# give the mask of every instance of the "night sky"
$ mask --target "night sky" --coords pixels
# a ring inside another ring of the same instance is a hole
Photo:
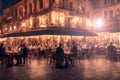
[[[2,9],[1,8],[0,11],[0,16],[2,14],[2,10],[3,9],[15,0],[1,0],[2,2]]]

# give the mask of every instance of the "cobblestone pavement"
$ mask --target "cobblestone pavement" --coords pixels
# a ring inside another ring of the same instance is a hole
[[[102,57],[100,57],[93,60],[87,59],[85,59],[80,61],[80,63],[78,63],[79,61],[76,62],[75,66],[70,66],[66,69],[57,69],[53,67],[52,67],[47,63],[46,59],[41,59],[39,60],[33,59],[31,64],[27,63],[29,64],[18,66],[13,66],[8,68],[4,67],[0,67],[0,80],[120,80],[120,62],[111,62],[107,60]]]

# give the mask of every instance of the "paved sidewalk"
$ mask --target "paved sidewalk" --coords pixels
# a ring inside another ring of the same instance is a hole
[[[46,59],[42,59],[38,60],[34,59],[31,64],[28,63],[27,65],[15,66],[13,66],[9,68],[4,67],[0,67],[0,80],[120,80],[120,62],[111,62],[101,57],[98,58],[93,60],[84,59],[86,60],[81,60],[81,63],[79,64],[75,63],[77,64],[73,67],[71,66],[66,69],[57,69],[53,67],[52,67],[47,63]]]

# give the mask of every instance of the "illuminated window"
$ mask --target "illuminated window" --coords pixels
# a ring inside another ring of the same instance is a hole
[[[47,25],[47,16],[43,15],[44,16],[40,16],[39,19],[39,26],[42,27],[46,27]]]

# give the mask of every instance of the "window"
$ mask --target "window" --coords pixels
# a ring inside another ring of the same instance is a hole
[[[39,8],[42,9],[43,7],[43,0],[39,0]]]
[[[12,10],[11,15],[13,18],[14,16],[14,10]]]
[[[29,4],[29,9],[31,15],[32,13],[32,4]]]
[[[23,14],[23,9],[24,8],[20,7],[19,12],[19,13],[22,18]]]
[[[117,2],[120,2],[120,0],[117,0]]]
[[[117,9],[117,15],[119,15],[120,13],[120,9],[118,7]]]
[[[17,19],[17,9],[15,9],[15,16]]]
[[[36,0],[34,0],[34,13],[36,10]]]
[[[104,11],[104,16],[106,19],[107,15],[107,11]]]
[[[64,0],[60,0],[59,3],[60,1],[60,7],[63,8],[64,8]]]
[[[27,14],[27,5],[25,5],[25,14],[24,14],[26,18]]]
[[[83,13],[85,13],[85,7],[81,7],[82,14]]]
[[[104,5],[107,5],[107,0],[104,0]]]
[[[56,0],[49,0],[49,7],[52,7],[55,1]]]
[[[110,10],[110,19],[114,18],[113,17],[113,12],[114,11]]]
[[[35,18],[33,20],[33,24],[34,28],[38,28],[39,26],[39,19]]]
[[[73,2],[70,2],[70,10],[73,10]]]
[[[108,0],[107,4],[110,4],[110,0]]]
[[[111,4],[114,4],[115,3],[114,0],[111,0]]]

